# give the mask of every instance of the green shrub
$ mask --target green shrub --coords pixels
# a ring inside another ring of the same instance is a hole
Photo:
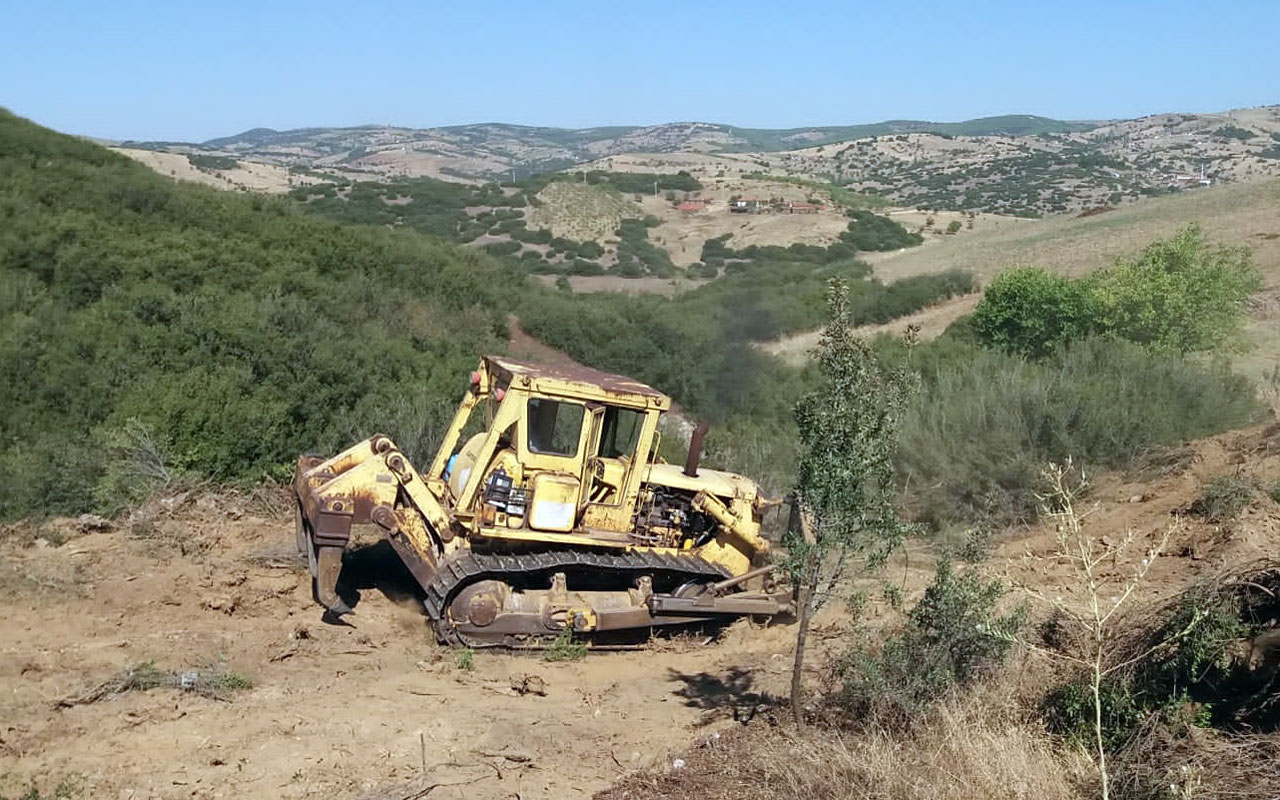
[[[643,220],[631,219],[622,220],[617,232],[619,239],[617,247],[617,272],[624,277],[638,277],[645,274],[664,277],[674,274],[675,267],[666,251],[648,242],[648,228],[657,224],[657,218],[650,216]]]
[[[434,402],[457,402],[457,376],[474,367],[475,351],[496,347],[505,333],[504,293],[520,285],[518,278],[479,253],[462,251],[401,230],[336,224],[299,211],[288,199],[240,195],[168,180],[132,160],[0,111],[0,298],[0,486],[0,518],[106,510],[128,500],[128,474],[108,472],[122,448],[102,446],[135,422],[145,427],[164,453],[166,470],[222,481],[286,477],[301,452],[333,452],[390,424],[410,440],[435,420]]]
[[[483,245],[484,250],[494,256],[502,256],[511,255],[523,249],[521,243],[517,241],[506,240],[504,241],[494,242]]]
[[[186,158],[191,165],[202,171],[216,171],[233,169],[238,165],[238,161],[234,158],[230,157],[201,154],[187,154]]]
[[[1121,749],[1140,728],[1157,718],[1177,732],[1190,726],[1232,726],[1272,716],[1268,702],[1231,653],[1236,644],[1259,632],[1272,617],[1252,614],[1248,595],[1226,587],[1204,584],[1187,591],[1158,615],[1156,623],[1148,628],[1131,628],[1116,646],[1119,659],[1130,653],[1141,657],[1115,672],[1102,683],[1104,745],[1111,750]],[[1095,733],[1094,708],[1088,676],[1081,675],[1047,692],[1041,707],[1050,729],[1083,744],[1090,744]]]
[[[983,343],[1032,358],[1041,358],[1066,344],[1095,333],[1119,337],[1152,349],[1182,354],[1223,348],[1235,344],[1246,321],[1244,306],[1251,295],[1261,287],[1261,278],[1253,265],[1249,248],[1213,248],[1206,243],[1198,226],[1192,224],[1169,239],[1152,243],[1135,259],[1121,259],[1083,279],[1075,280],[1034,268],[1019,268],[1003,272],[989,287],[973,318],[973,328]]]
[[[908,231],[900,224],[888,218],[863,209],[848,211],[851,220],[845,232],[841,234],[840,239],[861,251],[886,251],[919,245],[923,240],[922,236]]]
[[[1246,321],[1243,307],[1253,293],[1261,288],[1262,282],[1248,248],[1212,247],[1206,243],[1201,229],[1193,223],[1169,239],[1153,242],[1134,259],[1120,259],[1084,280],[1098,308],[1098,329],[1157,350],[1179,353],[1212,350],[1235,342]]]
[[[939,561],[934,579],[919,602],[912,608],[903,627],[884,640],[878,651],[865,642],[854,646],[842,659],[843,704],[859,715],[874,714],[877,718],[909,721],[943,699],[956,687],[963,687],[988,674],[1005,660],[1012,647],[1013,638],[1026,621],[1024,609],[998,615],[995,606],[1005,591],[999,581],[986,581],[972,572],[957,572],[948,560]]]
[[[908,351],[902,345],[885,342],[920,373],[921,385],[903,419],[898,470],[910,492],[904,498],[916,519],[938,529],[952,523],[982,521],[1000,525],[1034,518],[1036,478],[1043,464],[1073,456],[1088,466],[1119,466],[1151,446],[1180,442],[1247,425],[1258,419],[1262,411],[1249,380],[1233,373],[1225,364],[1200,365],[1172,355],[1154,354],[1130,343],[1096,338],[1085,340],[1035,362],[946,336]]]
[[[1082,748],[1094,747],[1096,712],[1091,685],[1086,677],[1082,677],[1050,690],[1041,702],[1041,710],[1049,730],[1065,737]],[[1106,680],[1100,686],[1104,747],[1113,752],[1128,742],[1133,733],[1148,715],[1149,711],[1134,695],[1130,687],[1122,681]]]
[[[552,642],[548,644],[543,654],[543,660],[550,662],[556,662],[580,660],[587,655],[588,648],[585,642],[575,641],[573,629],[567,627],[561,629]]]
[[[474,671],[475,667],[475,654],[474,650],[468,647],[457,648],[456,655],[455,665],[458,670],[466,672]]]
[[[1036,268],[1026,267],[1004,271],[987,288],[972,318],[972,328],[984,344],[1032,358],[1041,358],[1068,343],[1079,340],[1093,331],[1098,313],[1090,294],[1080,282]]]
[[[1224,125],[1212,131],[1212,134],[1218,138],[1232,140],[1246,141],[1254,138],[1254,133],[1247,129],[1232,125]]]
[[[605,185],[625,194],[652,195],[656,187],[658,191],[695,191],[702,188],[702,184],[685,171],[680,171],[674,174],[664,173],[624,173],[593,170],[584,172],[558,173],[536,176],[522,183],[527,190],[535,193],[551,180],[578,182],[584,181],[589,184]]]

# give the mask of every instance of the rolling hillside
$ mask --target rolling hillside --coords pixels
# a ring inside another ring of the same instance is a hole
[[[457,177],[482,178],[513,170],[522,175],[566,166],[617,153],[695,151],[772,152],[867,137],[909,132],[978,136],[1012,136],[1087,130],[1092,124],[1067,122],[1028,115],[1010,115],[948,123],[902,120],[860,125],[780,129],[745,128],[701,122],[682,122],[651,126],[613,126],[573,129],[490,123],[422,129],[372,125],[343,128],[308,128],[280,131],[262,127],[200,143],[146,142],[125,145],[142,149],[187,149],[222,152],[278,163],[317,166],[346,166],[377,171],[403,169],[433,169]]]
[[[989,225],[973,231],[964,230],[952,236],[929,236],[921,247],[864,256],[882,280],[891,282],[951,267],[973,272],[984,284],[1005,268],[1021,265],[1036,265],[1071,275],[1080,275],[1106,264],[1118,256],[1135,253],[1151,241],[1168,236],[1191,222],[1199,223],[1212,241],[1228,245],[1249,247],[1266,284],[1252,304],[1248,337],[1254,348],[1237,356],[1237,368],[1256,377],[1280,362],[1280,179],[1224,186],[1155,199],[1088,216],[1060,215],[1040,220]],[[926,334],[938,334],[956,317],[971,310],[975,300],[967,296],[887,326],[873,328],[900,332],[908,324],[922,325]],[[769,343],[764,349],[799,364],[818,339],[816,331]]]
[[[697,122],[573,129],[522,126],[496,123],[424,129],[383,126],[275,130],[259,128],[201,143],[129,142],[121,149],[156,166],[154,152],[231,159],[242,172],[247,162],[287,169],[286,179],[249,188],[281,191],[308,178],[376,180],[428,177],[466,183],[523,179],[531,175],[589,164],[591,169],[656,172],[688,171],[701,179],[740,180],[755,174],[813,180],[879,196],[897,205],[1035,217],[1129,203],[1142,198],[1205,186],[1280,176],[1280,105],[1203,114],[1174,113],[1107,122],[1067,122],[1029,115],[1009,115],[949,123],[902,120],[862,125],[780,129],[745,128]],[[235,188],[246,183],[214,171],[213,178]]]

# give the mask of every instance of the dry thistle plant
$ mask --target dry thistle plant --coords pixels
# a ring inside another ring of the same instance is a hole
[[[1036,601],[1052,609],[1067,623],[1074,623],[1084,635],[1084,645],[1079,653],[1051,650],[1022,639],[1016,641],[1031,651],[1072,663],[1085,670],[1089,678],[1093,715],[1094,751],[1091,755],[1098,774],[1102,800],[1110,800],[1110,787],[1104,729],[1102,687],[1108,677],[1173,644],[1192,630],[1202,616],[1198,613],[1185,629],[1139,653],[1119,658],[1113,657],[1114,623],[1120,610],[1134,595],[1146,578],[1156,558],[1164,549],[1177,527],[1177,521],[1165,529],[1127,576],[1112,579],[1104,576],[1104,565],[1117,565],[1138,541],[1137,533],[1129,529],[1117,543],[1091,533],[1086,524],[1088,518],[1099,506],[1081,509],[1081,501],[1088,483],[1082,470],[1077,477],[1072,462],[1069,458],[1064,464],[1049,464],[1042,474],[1047,488],[1039,497],[1042,516],[1054,522],[1057,548],[1051,559],[1070,566],[1083,592],[1083,598],[1075,601],[1059,596],[1050,596],[1026,583],[1010,578],[1011,583]]]

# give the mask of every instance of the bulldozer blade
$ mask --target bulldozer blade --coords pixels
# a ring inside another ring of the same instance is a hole
[[[336,588],[339,575],[341,571],[343,547],[321,546],[317,548],[316,591],[317,600],[333,615],[340,616],[351,613],[352,609],[338,596]]]

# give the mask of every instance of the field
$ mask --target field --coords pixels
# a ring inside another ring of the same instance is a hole
[[[63,779],[80,781],[84,797],[350,798],[383,786],[396,787],[422,779],[460,785],[433,792],[432,797],[587,797],[629,770],[662,764],[668,755],[733,713],[721,703],[743,669],[764,685],[781,669],[772,655],[786,652],[788,630],[732,629],[721,644],[703,647],[704,637],[659,642],[639,653],[602,653],[583,661],[554,664],[529,656],[476,652],[473,669],[458,668],[460,653],[434,645],[411,580],[384,542],[351,552],[347,568],[360,601],[348,624],[326,625],[312,601],[305,566],[291,551],[292,531],[283,498],[192,493],[160,499],[117,528],[87,531],[73,519],[4,528],[0,548],[4,602],[2,680],[10,688],[0,700],[0,795],[20,791],[31,781],[50,788]],[[130,691],[78,703],[76,698],[129,669],[150,662],[158,669],[241,676],[254,685],[213,698],[172,688]],[[511,685],[529,674],[544,682],[524,695]]]

